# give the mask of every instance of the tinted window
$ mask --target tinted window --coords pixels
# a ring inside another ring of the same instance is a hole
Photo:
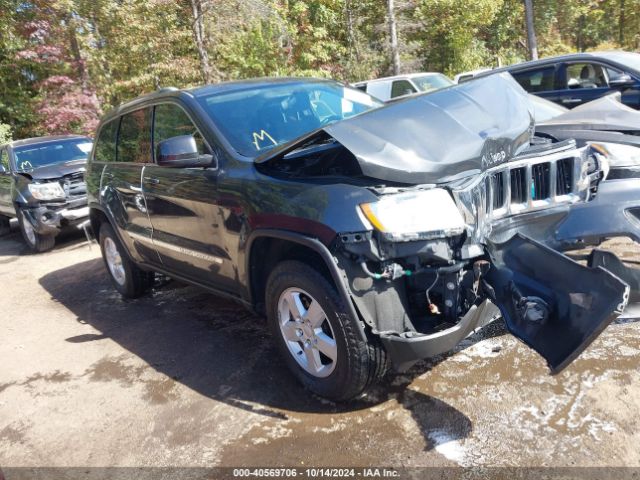
[[[0,153],[0,164],[4,167],[6,171],[10,171],[9,164],[9,157],[8,153],[6,149],[3,149]]]
[[[101,127],[96,143],[95,147],[94,160],[100,162],[111,162],[116,160],[116,139],[118,123],[118,120],[112,120]]]
[[[199,102],[236,151],[248,157],[254,157],[278,145],[285,143],[333,122],[354,116],[383,104],[361,91],[332,82],[303,82],[292,84],[274,84],[234,91],[197,97]]]
[[[391,98],[393,98],[404,95],[410,94],[416,92],[416,90],[410,82],[406,80],[397,80],[392,83]]]
[[[200,154],[209,153],[206,145],[200,133],[187,115],[179,106],[172,104],[163,104],[155,107],[154,131],[154,152],[157,148],[157,146],[160,142],[176,136],[190,135],[194,137]]]
[[[610,81],[614,80],[613,81],[617,80],[624,75],[625,75],[625,73],[619,70],[612,67],[605,67],[609,82]]]
[[[583,63],[576,63],[567,65],[566,72],[566,80],[568,88],[592,88],[607,87],[608,83],[603,66],[597,64]]]
[[[555,69],[552,65],[551,67],[545,67],[545,68],[512,73],[512,75],[519,84],[528,92],[540,92],[554,90],[554,83]]]
[[[151,155],[150,108],[135,111],[127,114],[122,117],[118,136],[117,153],[117,159],[119,162],[151,163]]]
[[[28,170],[47,165],[86,159],[92,147],[91,140],[84,138],[76,138],[22,146],[14,148],[15,163],[18,170]]]

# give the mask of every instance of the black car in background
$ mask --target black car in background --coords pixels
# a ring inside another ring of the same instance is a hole
[[[621,51],[582,53],[546,58],[481,72],[472,78],[479,78],[499,72],[509,72],[526,91],[569,108],[575,107],[616,91],[621,92],[623,103],[636,109],[640,109],[640,54]]]
[[[55,238],[61,229],[75,225],[87,219],[88,212],[85,182],[83,178],[87,157],[92,147],[92,139],[84,136],[50,136],[19,140],[0,146],[0,230],[8,232],[10,219],[17,217],[24,240],[33,251],[43,252],[52,248],[55,243]]]
[[[603,238],[626,234],[640,221],[640,179],[605,182],[607,153],[535,136],[533,114],[528,96],[509,75],[500,74],[434,92],[410,96],[385,105],[363,92],[332,81],[305,79],[268,79],[226,83],[185,90],[167,89],[136,99],[107,114],[101,121],[86,172],[92,229],[99,239],[106,268],[116,289],[126,297],[140,296],[153,284],[154,272],[160,272],[232,298],[267,317],[274,339],[293,373],[311,390],[325,397],[344,400],[357,396],[384,374],[390,364],[401,371],[421,359],[449,351],[471,332],[502,315],[511,333],[545,357],[553,373],[564,369],[625,309],[634,277],[611,254],[591,256],[583,265],[561,252],[600,244]],[[607,217],[606,223],[589,214],[595,204]],[[619,188],[632,192],[619,204]]]

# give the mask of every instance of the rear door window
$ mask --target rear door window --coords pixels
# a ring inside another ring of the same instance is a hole
[[[407,80],[397,80],[392,83],[391,98],[393,98],[417,92],[412,84]]]
[[[121,120],[117,145],[117,158],[118,162],[148,163],[152,163],[151,136],[151,108],[144,108],[124,115]]]
[[[10,170],[9,165],[9,157],[8,152],[5,148],[0,151],[0,165],[2,165],[7,172]]]
[[[101,162],[111,162],[116,161],[116,139],[119,119],[116,119],[104,124],[101,128],[96,140],[94,157],[94,161]]]
[[[555,70],[555,66],[551,66],[542,68],[517,72],[513,72],[512,75],[517,82],[528,92],[534,93],[554,90]]]

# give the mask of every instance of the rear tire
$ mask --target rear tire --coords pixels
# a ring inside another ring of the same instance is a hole
[[[387,354],[375,337],[368,341],[363,341],[359,329],[358,319],[353,318],[334,286],[319,272],[306,264],[296,261],[286,261],[277,265],[269,277],[266,290],[267,317],[274,339],[290,370],[309,390],[323,397],[337,401],[350,400],[360,395],[387,372]]]
[[[99,241],[104,262],[108,273],[115,287],[122,296],[126,298],[137,298],[143,295],[154,283],[155,274],[141,269],[130,259],[110,225],[105,223],[101,225],[99,232]]]
[[[41,235],[36,232],[30,222],[26,217],[24,212],[18,209],[17,213],[20,230],[25,241],[31,250],[37,253],[45,252],[51,250],[55,244],[55,235]]]

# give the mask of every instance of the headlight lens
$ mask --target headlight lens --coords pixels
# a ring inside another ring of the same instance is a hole
[[[39,200],[43,200],[45,201],[50,200],[63,199],[66,197],[65,193],[63,189],[58,182],[51,182],[47,183],[36,183],[28,185],[29,190],[33,197]]]
[[[607,159],[611,168],[616,168],[640,166],[640,148],[628,145],[613,143],[598,143],[590,143],[591,148]]]
[[[436,188],[425,191],[405,192],[381,197],[379,201],[360,205],[361,210],[370,223],[388,239],[394,241],[407,241],[448,237],[462,234],[465,229],[464,219],[449,193],[445,189]]]

